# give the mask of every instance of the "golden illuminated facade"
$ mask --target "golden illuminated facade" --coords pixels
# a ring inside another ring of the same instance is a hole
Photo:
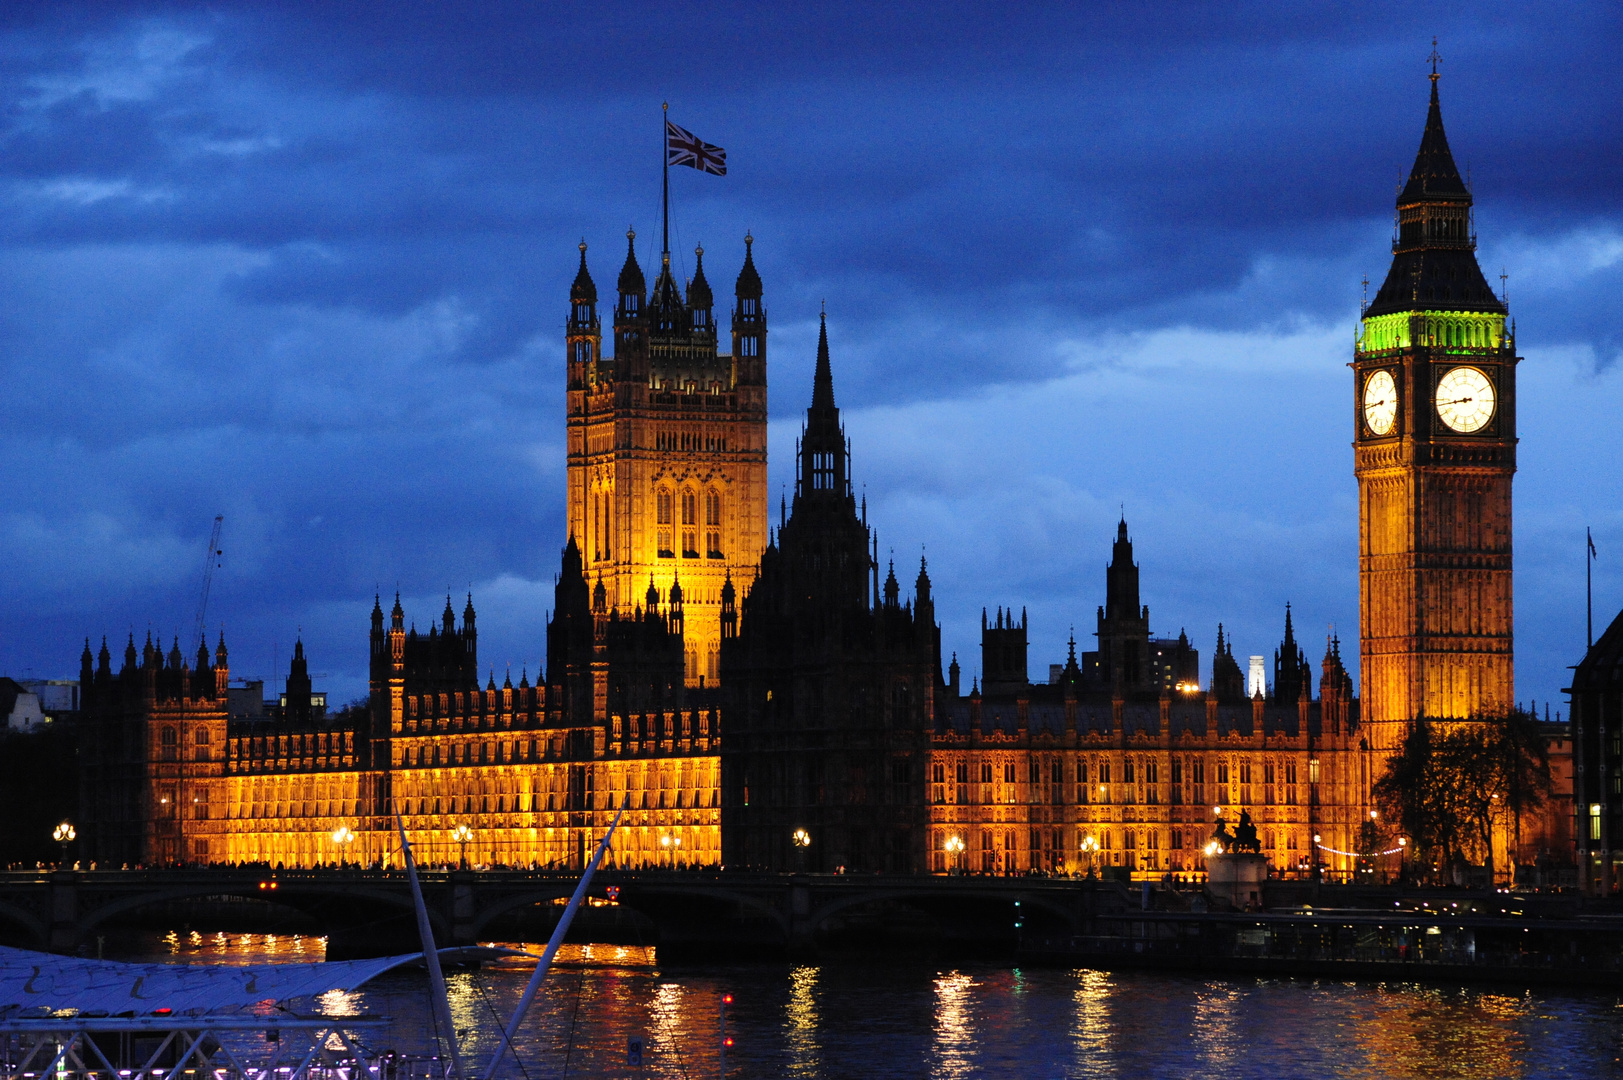
[[[627,806],[609,866],[709,866],[719,861],[719,720],[715,706],[683,706],[678,647],[670,659],[666,700],[654,702],[646,693],[623,698],[640,706],[596,722],[577,722],[561,710],[568,686],[530,684],[423,690],[436,670],[428,637],[406,629],[398,602],[389,629],[380,633],[381,609],[375,609],[374,636],[384,639],[382,678],[374,678],[375,709],[327,716],[312,707],[303,645],[296,648],[283,712],[268,719],[231,718],[227,707],[229,670],[223,640],[212,663],[202,649],[195,668],[148,645],[139,660],[131,641],[122,671],[113,674],[105,645],[96,667],[86,649],[80,831],[85,859],[103,864],[252,863],[295,868],[346,862],[400,866],[393,815],[399,814],[423,862],[578,869],[618,808]],[[668,615],[645,616],[631,631],[669,641]],[[473,617],[470,603],[462,629],[452,632],[452,656],[467,642]],[[584,588],[578,565],[565,562],[577,591]],[[599,619],[605,637],[628,627]]]
[[[1397,201],[1397,232],[1391,269],[1373,302],[1363,312],[1353,364],[1355,404],[1355,470],[1359,491],[1361,700],[1372,746],[1383,751],[1395,748],[1413,718],[1463,719],[1506,714],[1513,706],[1512,481],[1516,466],[1515,373],[1518,358],[1505,304],[1487,285],[1476,262],[1471,194],[1454,164],[1443,129],[1434,72],[1429,115],[1416,163]]]
[[[1335,638],[1327,641],[1315,700],[1311,667],[1296,640],[1288,606],[1271,688],[1248,698],[1233,648],[1220,626],[1209,686],[1201,691],[1194,673],[1169,683],[1153,659],[1149,609],[1140,603],[1139,572],[1125,520],[1118,527],[1106,573],[1106,603],[1099,608],[1099,650],[1078,658],[1074,647],[1046,684],[1027,679],[1027,622],[1001,610],[982,627],[982,684],[961,696],[957,660],[951,665],[940,722],[932,740],[928,785],[930,870],[988,873],[1117,871],[1151,881],[1169,874],[1202,873],[1218,810],[1232,830],[1242,811],[1250,814],[1273,873],[1344,878],[1355,869],[1374,759],[1360,738],[1357,702]],[[1182,634],[1174,666],[1199,663]]]
[[[719,352],[712,291],[704,275],[702,247],[684,299],[665,254],[652,294],[645,297],[645,279],[636,259],[632,232],[630,246],[618,280],[613,357],[603,356],[595,286],[588,272],[583,242],[567,331],[568,529],[581,548],[589,581],[602,583],[608,611],[632,612],[651,583],[664,593],[679,582],[686,602],[684,675],[688,686],[718,685],[721,593],[729,574],[740,594],[747,590],[767,541],[767,456],[766,316],[749,237],[735,292],[731,356]]]
[[[1304,696],[1294,707],[1263,700],[1220,706],[1215,693],[1195,691],[1164,695],[1157,701],[1113,699],[1076,691],[1075,685],[1034,685],[1017,694],[985,699],[978,693],[948,703],[953,722],[933,740],[929,781],[931,870],[993,873],[1101,871],[1111,866],[1143,879],[1205,871],[1205,852],[1220,809],[1231,830],[1243,809],[1250,814],[1273,872],[1281,876],[1317,873],[1343,879],[1354,869],[1370,776],[1370,755],[1360,748],[1349,682],[1335,655],[1328,653],[1319,700]]]

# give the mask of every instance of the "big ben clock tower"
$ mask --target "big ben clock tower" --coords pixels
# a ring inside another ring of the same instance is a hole
[[[1462,719],[1503,714],[1513,703],[1512,488],[1516,450],[1514,329],[1507,325],[1507,307],[1486,283],[1475,258],[1471,192],[1460,177],[1443,130],[1434,62],[1429,112],[1417,159],[1397,201],[1397,232],[1390,271],[1372,303],[1364,310],[1353,362],[1355,471],[1359,488],[1361,701],[1371,744],[1377,751],[1395,748],[1413,718]]]

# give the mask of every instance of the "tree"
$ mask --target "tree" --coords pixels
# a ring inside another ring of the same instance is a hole
[[[1503,717],[1467,722],[1418,719],[1411,724],[1397,753],[1387,758],[1385,771],[1371,790],[1378,808],[1410,838],[1415,863],[1424,878],[1426,867],[1451,867],[1463,861],[1483,863],[1492,879],[1494,830],[1509,826],[1515,846],[1519,846],[1521,817],[1541,806],[1551,792],[1548,750],[1535,716],[1518,711]]]

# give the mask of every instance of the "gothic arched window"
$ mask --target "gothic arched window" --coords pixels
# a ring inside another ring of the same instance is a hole
[[[684,489],[681,495],[682,525],[682,553],[684,558],[698,558],[697,530],[698,520],[698,497],[696,492],[690,489]]]
[[[720,493],[712,489],[705,492],[706,555],[710,558],[722,558],[723,554],[721,541],[722,505]]]
[[[659,557],[668,558],[675,556],[672,542],[673,508],[673,494],[668,488],[659,488],[656,493],[657,541],[657,552]]]

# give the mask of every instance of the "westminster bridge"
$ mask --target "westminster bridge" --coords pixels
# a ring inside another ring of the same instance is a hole
[[[571,935],[582,939],[657,946],[667,954],[808,953],[831,943],[862,944],[866,939],[1001,950],[1014,949],[1025,934],[1066,935],[1084,932],[1092,918],[1126,911],[1130,894],[1119,882],[1031,877],[785,874],[680,870],[598,871]],[[0,942],[61,952],[92,952],[97,938],[122,927],[187,923],[217,929],[317,932],[327,938],[329,956],[372,955],[417,949],[413,904],[405,872],[356,868],[296,870],[217,867],[189,869],[0,871]],[[424,904],[441,945],[470,945],[482,941],[545,940],[579,881],[575,875],[513,870],[420,871]]]

